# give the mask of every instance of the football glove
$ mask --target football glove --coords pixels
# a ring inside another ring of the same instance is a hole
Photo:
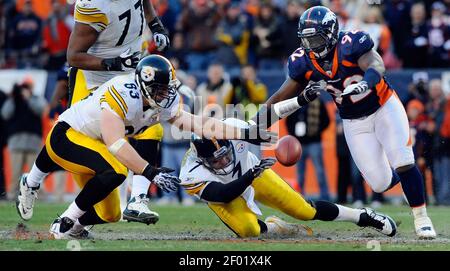
[[[355,95],[363,93],[369,90],[369,89],[368,85],[366,81],[361,81],[355,84],[352,84],[346,87],[341,95],[341,97],[344,96]]]
[[[301,93],[297,98],[297,101],[299,105],[303,107],[320,96],[320,90],[324,88],[320,82],[310,82]]]
[[[172,169],[164,167],[159,167],[161,168],[154,167],[148,164],[144,170],[142,174],[145,177],[161,189],[166,192],[176,191],[181,181],[179,178],[168,173],[175,171]]]
[[[148,24],[150,29],[153,34],[153,39],[156,45],[158,51],[162,52],[166,50],[170,46],[170,42],[167,31],[158,17],[156,17]]]
[[[275,158],[271,157],[267,158],[265,158],[260,160],[259,164],[255,165],[251,170],[253,177],[254,178],[255,178],[259,177],[264,170],[269,168],[273,166],[276,162],[277,161]]]
[[[103,68],[107,71],[123,71],[126,69],[135,69],[140,59],[140,52],[135,52],[131,54],[131,49],[129,48],[119,56],[115,58],[105,59],[102,60],[102,64]]]

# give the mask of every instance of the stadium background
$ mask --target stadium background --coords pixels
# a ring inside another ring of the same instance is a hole
[[[387,64],[388,68],[387,77],[398,93],[400,98],[404,102],[411,98],[409,90],[415,75],[419,72],[424,71],[428,74],[429,80],[433,78],[441,78],[444,92],[449,95],[450,91],[449,52],[450,47],[449,12],[450,1],[408,1],[404,0],[390,1],[381,1],[382,5],[377,5],[378,1],[321,1],[326,5],[333,9],[339,7],[341,16],[345,12],[345,8],[359,2],[374,4],[380,8],[387,17],[398,11],[400,16],[409,12],[401,10],[410,8],[414,3],[421,2],[425,4],[427,15],[427,21],[430,21],[431,11],[434,3],[438,2],[446,9],[443,31],[444,40],[441,47],[446,50],[447,58],[440,58],[439,65],[432,63],[424,63],[418,68],[403,66],[401,55],[395,55],[395,50],[404,50],[401,46],[395,44],[395,26],[389,24],[389,17],[382,23],[392,29],[390,42],[386,54],[389,58]],[[34,94],[41,95],[50,100],[56,80],[56,71],[42,69],[44,66],[35,65],[17,69],[14,59],[10,59],[3,53],[15,48],[7,48],[8,42],[2,42],[2,59],[0,73],[0,89],[6,93],[10,92],[14,83],[22,82],[26,78],[32,77],[34,84]],[[337,182],[337,167],[335,131],[335,107],[328,95],[322,95],[326,103],[331,120],[331,124],[323,134],[322,141],[324,152],[325,171],[327,176],[330,191],[335,197]],[[276,64],[274,68],[267,69],[259,67],[257,74],[258,79],[267,86],[269,96],[276,91],[285,78],[284,66]],[[182,16],[183,5],[189,5],[205,3],[218,9],[229,4],[230,1],[213,1],[206,0],[180,1],[170,0],[168,1],[153,1],[158,6],[164,6],[159,10],[166,10],[175,7],[172,11],[176,16]],[[239,4],[243,11],[252,12],[253,8],[258,8],[271,2],[274,9],[280,12],[277,16],[283,18],[283,9],[289,1],[280,0],[276,1],[260,1],[231,1]],[[31,0],[34,12],[44,21],[52,14],[52,0]],[[317,183],[312,164],[308,161],[305,192],[309,195],[316,195],[318,191]],[[292,186],[298,189],[295,167],[287,168],[278,164],[273,168],[286,179]],[[6,7],[16,9],[20,12],[27,0],[7,1],[0,1],[2,5],[3,20],[7,19]],[[8,158],[8,151],[6,146],[3,151],[6,157],[4,166],[7,188],[11,181],[10,162]],[[44,113],[42,118],[44,139],[53,122],[48,117],[48,108]],[[206,81],[206,70],[186,70],[189,74],[194,75],[199,83]],[[432,195],[431,171],[427,170],[427,180],[428,194]],[[67,7],[68,17],[73,9],[73,1],[69,0],[60,2]],[[74,192],[74,185],[69,176],[65,192]],[[386,194],[389,196],[401,196],[400,189],[397,187]],[[305,8],[320,1],[298,1]],[[49,191],[52,191],[53,184],[52,175],[45,184]],[[170,28],[171,23],[166,21],[166,17],[162,16],[163,23]],[[234,69],[227,70],[231,76],[239,73]],[[281,136],[287,133],[282,122]],[[154,48],[150,42],[147,50],[152,51]],[[252,64],[258,66],[258,61],[248,60]],[[42,46],[41,53],[49,53]],[[7,29],[7,24],[2,24],[3,30]],[[414,58],[416,55],[407,55],[408,58]],[[6,134],[1,134],[0,137],[6,137]],[[409,28],[402,31],[409,32]],[[268,151],[265,155],[272,155]],[[404,5],[400,10],[399,5]]]

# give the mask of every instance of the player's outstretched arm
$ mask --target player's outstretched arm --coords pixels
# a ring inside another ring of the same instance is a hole
[[[288,77],[277,91],[269,98],[265,104],[266,104],[268,108],[273,105],[277,103],[294,97],[298,95],[299,91],[303,89],[306,86],[307,82],[303,83],[300,83]]]
[[[225,123],[217,119],[192,114],[181,109],[178,115],[170,120],[168,121],[173,125],[174,125],[181,130],[193,132],[198,135],[209,139],[213,137],[217,139],[226,139],[257,140],[264,142],[275,143],[278,138],[276,133],[267,131],[266,129],[260,128],[255,125],[251,125],[247,128],[241,128],[225,124]]]
[[[138,154],[134,148],[125,140],[125,126],[123,121],[116,115],[107,109],[103,109],[101,117],[101,131],[103,140],[110,152],[124,165],[129,169],[138,175],[142,175],[162,189],[167,192],[176,191],[180,182],[178,178],[168,173],[175,171],[173,169],[165,168],[164,167],[158,168],[152,166]]]
[[[200,197],[206,201],[228,203],[238,197],[251,185],[253,181],[261,175],[264,170],[269,168],[275,164],[276,159],[268,157],[268,158],[262,159],[259,163],[249,170],[239,178],[231,182],[225,184],[217,182],[209,182],[203,190]]]
[[[108,149],[120,162],[135,173],[141,174],[146,166],[147,166],[148,162],[143,159],[136,151],[125,139],[125,125],[122,119],[109,110],[103,108],[101,115],[101,130],[102,138]]]
[[[320,82],[310,82],[306,85],[307,82],[300,83],[290,78],[288,78],[276,93],[269,99],[265,105],[252,120],[264,127],[269,127],[279,120],[288,116],[303,106],[304,106],[315,99],[320,95],[320,90],[326,87]]]

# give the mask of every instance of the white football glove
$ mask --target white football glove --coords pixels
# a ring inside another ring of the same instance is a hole
[[[369,90],[369,89],[368,85],[366,81],[361,81],[355,84],[352,84],[346,87],[341,95],[341,97],[344,96],[355,95],[363,93]]]
[[[162,167],[157,168],[148,164],[141,175],[145,177],[150,181],[166,192],[176,191],[181,181],[179,178],[168,173],[175,171],[173,169]]]
[[[164,172],[161,172],[155,176],[152,181],[153,183],[163,190],[168,193],[177,190],[181,181],[179,178],[168,173]]]
[[[157,50],[161,52],[163,51],[169,46],[170,42],[168,36],[164,34],[160,33],[154,33],[153,35],[153,39],[157,47]]]

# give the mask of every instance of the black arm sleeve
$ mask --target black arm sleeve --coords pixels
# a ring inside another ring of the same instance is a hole
[[[204,188],[200,198],[207,201],[216,202],[228,203],[235,199],[243,193],[247,187],[251,185],[253,180],[253,175],[250,170],[243,175],[239,178],[229,183],[225,184],[217,182],[211,182]]]

